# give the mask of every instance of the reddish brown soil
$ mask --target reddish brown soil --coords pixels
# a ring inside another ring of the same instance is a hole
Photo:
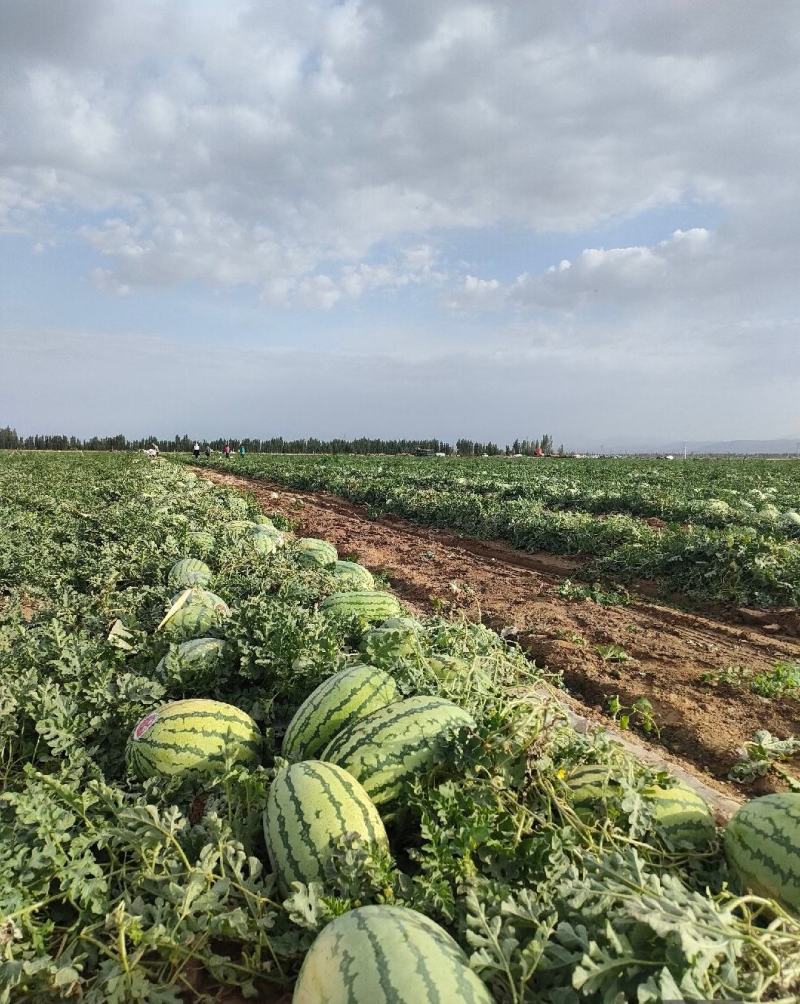
[[[702,615],[641,600],[626,606],[604,607],[590,600],[570,600],[559,596],[558,589],[579,565],[578,561],[547,554],[525,554],[500,543],[463,538],[447,531],[417,526],[394,516],[371,520],[361,508],[330,494],[297,491],[212,470],[196,468],[204,476],[251,492],[267,511],[279,512],[292,519],[301,533],[331,540],[343,557],[353,558],[384,577],[403,600],[420,610],[457,609],[490,625],[521,645],[540,664],[560,672],[570,693],[582,703],[574,709],[608,725],[607,700],[616,694],[627,707],[642,696],[650,700],[661,735],[649,743],[666,750],[697,775],[716,778],[716,787],[742,793],[724,781],[736,757],[736,750],[761,727],[782,738],[800,734],[800,701],[762,699],[748,690],[704,681],[702,676],[733,666],[768,671],[777,660],[800,661],[797,612],[719,611]],[[623,662],[603,661],[597,646],[620,645],[631,658]],[[749,795],[781,787],[776,777],[767,777],[750,787]]]

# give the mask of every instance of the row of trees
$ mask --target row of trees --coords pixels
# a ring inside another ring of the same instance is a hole
[[[424,440],[360,438],[352,440],[339,439],[323,440],[317,438],[293,439],[274,437],[268,439],[221,437],[211,440],[192,439],[185,434],[169,440],[154,436],[137,439],[129,439],[122,435],[84,439],[73,436],[59,435],[20,436],[12,427],[0,428],[0,449],[57,450],[140,450],[156,444],[162,452],[189,452],[196,441],[203,449],[207,444],[212,450],[221,451],[226,443],[236,450],[243,445],[247,452],[286,453],[394,454],[419,453],[442,453],[449,455],[455,452],[460,456],[499,455],[553,453],[553,441],[551,436],[545,435],[539,440],[515,440],[513,444],[502,447],[492,442],[483,443],[460,438],[455,446],[437,439]],[[563,445],[558,452],[563,455]]]
[[[544,434],[541,439],[531,440],[527,439],[523,440],[516,439],[513,444],[502,447],[492,442],[481,443],[465,439],[459,439],[456,444],[456,453],[460,456],[474,456],[521,455],[526,456],[549,455],[556,454],[562,457],[565,453],[563,444],[555,450],[553,438],[548,434]]]

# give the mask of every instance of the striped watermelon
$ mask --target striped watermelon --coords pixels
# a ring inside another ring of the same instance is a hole
[[[264,832],[270,860],[280,888],[286,892],[293,881],[307,883],[321,880],[326,859],[330,852],[332,839],[354,833],[365,842],[388,852],[389,846],[384,826],[377,810],[359,783],[341,767],[315,760],[305,760],[280,769],[271,785],[264,814]]]
[[[656,831],[666,837],[673,846],[686,845],[699,850],[707,847],[716,839],[716,827],[711,810],[701,796],[685,783],[680,782],[672,787],[653,786],[645,789],[643,793],[652,801],[653,821]]]
[[[258,525],[267,527],[275,529],[273,521],[267,516],[263,514],[260,514],[255,517],[253,522]]]
[[[466,955],[446,931],[426,916],[408,908],[384,905],[371,905],[349,911],[330,922],[317,937],[303,962],[292,1000],[293,1004],[447,1004],[492,1004],[492,997],[486,986],[470,968]]]
[[[716,827],[709,805],[690,787],[681,781],[670,787],[652,785],[643,789],[642,796],[649,801],[652,810],[653,828],[675,846],[689,846],[699,850],[707,847],[716,838]],[[604,815],[601,810],[610,804],[619,805],[622,798],[621,778],[624,767],[615,768],[605,765],[585,765],[572,770],[566,781],[572,792],[573,805],[577,814],[588,821]]]
[[[359,590],[346,592],[335,592],[324,599],[320,605],[320,611],[328,615],[340,617],[349,617],[356,616],[365,623],[375,623],[400,614],[402,609],[396,597],[387,592],[371,590]]]
[[[213,576],[210,568],[202,561],[196,558],[184,558],[175,563],[171,568],[168,577],[168,586],[172,589],[184,589],[194,587],[205,587],[211,584]]]
[[[212,684],[225,661],[226,651],[226,642],[213,638],[195,638],[173,648],[161,660],[156,668],[156,677],[163,681],[173,681],[196,686],[203,683]]]
[[[204,635],[212,629],[221,625],[225,618],[230,617],[231,610],[219,596],[202,588],[190,588],[173,597],[170,608],[159,626],[170,638],[180,641]]]
[[[331,570],[333,574],[341,583],[342,589],[347,588],[355,590],[373,590],[375,585],[374,578],[369,570],[356,562],[337,560]]]
[[[404,783],[433,764],[437,755],[436,742],[458,728],[475,728],[475,723],[470,714],[451,702],[439,697],[419,695],[396,702],[345,728],[335,736],[322,755],[322,759],[339,764],[359,780],[376,805],[388,804],[399,795]]]
[[[261,735],[255,723],[246,713],[231,705],[211,700],[188,699],[164,704],[140,720],[131,733],[126,749],[126,761],[130,770],[142,778],[160,775],[177,775],[192,770],[221,766],[227,756],[242,762],[257,762],[261,749]]]
[[[335,547],[327,541],[315,538],[299,538],[294,545],[294,550],[298,563],[306,567],[315,568],[326,567],[334,564],[339,557]]]
[[[743,887],[757,894],[774,898],[793,911],[800,913],[800,793],[776,793],[756,798],[748,802],[737,811],[724,830],[724,841],[727,858]]]
[[[407,617],[391,617],[366,633],[361,641],[359,648],[369,662],[383,668],[389,668],[401,659],[421,653],[419,637],[420,623],[414,619]]]
[[[618,772],[606,765],[591,764],[577,767],[570,772],[566,779],[566,784],[570,790],[574,809],[581,818],[594,818],[598,806],[611,800],[617,800],[621,790]]]
[[[216,540],[213,534],[205,530],[194,530],[189,532],[187,539],[190,549],[205,558],[212,553],[216,546]]]
[[[398,700],[400,695],[395,681],[387,673],[368,665],[355,665],[333,675],[319,685],[297,710],[288,727],[282,744],[282,755],[292,762],[317,756],[341,729]]]
[[[276,537],[268,528],[254,527],[248,534],[248,539],[252,547],[255,552],[262,555],[269,555],[275,553],[278,547]]]

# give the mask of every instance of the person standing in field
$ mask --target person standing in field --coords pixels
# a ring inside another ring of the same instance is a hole
[[[244,457],[246,452],[244,445],[240,445],[239,452],[240,457]]]
[[[195,460],[199,459],[200,451],[200,447],[198,442],[194,442],[193,452]]]
[[[230,457],[231,452],[231,448],[229,444],[227,443],[226,442],[223,449],[223,453],[226,459]]]
[[[209,459],[211,453],[210,446],[207,444],[205,447],[205,455],[207,459]]]

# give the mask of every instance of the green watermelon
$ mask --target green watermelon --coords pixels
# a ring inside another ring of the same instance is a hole
[[[286,893],[293,881],[306,883],[322,880],[325,860],[330,853],[332,839],[354,833],[365,842],[389,852],[388,839],[380,815],[360,784],[341,767],[316,760],[305,760],[280,769],[271,785],[264,814],[264,830],[269,857],[280,888]]]
[[[421,653],[419,635],[420,623],[414,619],[407,617],[391,617],[366,633],[362,639],[359,648],[368,662],[383,668],[389,668],[402,659]]]
[[[800,793],[775,793],[753,799],[741,807],[729,822],[724,832],[725,851],[729,862],[744,888],[758,895],[764,895],[775,899],[791,910],[800,913]]]
[[[342,728],[398,700],[400,695],[395,681],[386,673],[372,666],[359,664],[345,669],[331,676],[317,687],[297,710],[288,727],[282,744],[282,755],[291,761],[301,760],[316,757]]]
[[[188,588],[172,599],[170,608],[159,626],[169,637],[177,641],[186,640],[201,636],[216,627],[220,626],[231,613],[230,609],[218,595],[201,588]]]
[[[682,781],[671,787],[652,785],[642,789],[642,796],[650,802],[654,829],[676,846],[690,846],[699,850],[705,849],[716,838],[716,828],[710,808],[694,790]],[[584,765],[573,770],[567,778],[567,785],[571,790],[574,808],[579,817],[588,821],[605,815],[604,809],[621,801],[622,791],[620,778],[625,768],[602,765]]]
[[[204,684],[212,685],[225,662],[226,650],[226,642],[213,638],[196,638],[175,646],[161,660],[156,668],[156,677],[163,681],[174,681],[186,685],[196,686]]]
[[[339,764],[359,780],[377,806],[392,802],[400,794],[403,784],[416,774],[432,766],[437,756],[436,742],[453,731],[464,727],[475,728],[475,723],[470,714],[455,704],[440,697],[419,695],[392,704],[345,728],[337,734],[323,752],[321,759]]]
[[[335,547],[327,541],[315,538],[300,538],[294,542],[294,552],[299,564],[312,568],[322,568],[334,565],[338,558],[338,554]]]
[[[277,541],[274,535],[269,532],[262,532],[262,527],[257,527],[248,533],[248,539],[254,551],[259,554],[264,555],[269,555],[275,553],[278,547]]]
[[[161,706],[141,719],[133,729],[126,748],[126,759],[129,769],[141,778],[159,775],[177,775],[193,770],[217,767],[224,763],[226,755],[240,762],[257,762],[261,749],[261,735],[255,723],[246,713],[231,705],[211,700],[190,699],[171,702]]]
[[[295,988],[291,1004],[450,1004],[492,1004],[493,998],[486,986],[471,969],[466,955],[446,931],[426,916],[408,908],[384,905],[372,905],[357,908],[337,917],[323,928],[306,955]]]
[[[396,597],[386,592],[371,590],[354,591],[333,593],[324,599],[320,605],[320,611],[325,614],[338,617],[347,617],[356,616],[365,623],[375,623],[400,614],[402,609]]]
[[[687,845],[699,850],[707,847],[716,839],[716,827],[711,810],[701,796],[685,783],[680,782],[672,787],[653,786],[645,789],[643,794],[652,800],[653,820],[656,831],[662,834],[675,846]]]
[[[273,521],[267,516],[263,514],[258,514],[254,519],[254,523],[263,526],[275,529]]]
[[[458,657],[439,654],[426,659],[426,666],[447,690],[453,690],[486,693],[493,689],[493,681],[477,659],[466,661]]]
[[[205,587],[211,584],[213,576],[211,569],[201,560],[194,558],[184,558],[175,563],[171,568],[168,577],[168,586],[172,589],[184,589],[194,587]]]
[[[344,560],[337,560],[334,564],[332,570],[333,575],[341,582],[342,588],[357,590],[373,590],[375,585],[374,578],[368,569],[358,563]]]
[[[617,776],[618,772],[606,765],[591,764],[578,766],[567,775],[566,782],[571,794],[573,806],[579,817],[588,819],[595,818],[597,808],[610,800],[616,800],[621,792],[620,783]]]

